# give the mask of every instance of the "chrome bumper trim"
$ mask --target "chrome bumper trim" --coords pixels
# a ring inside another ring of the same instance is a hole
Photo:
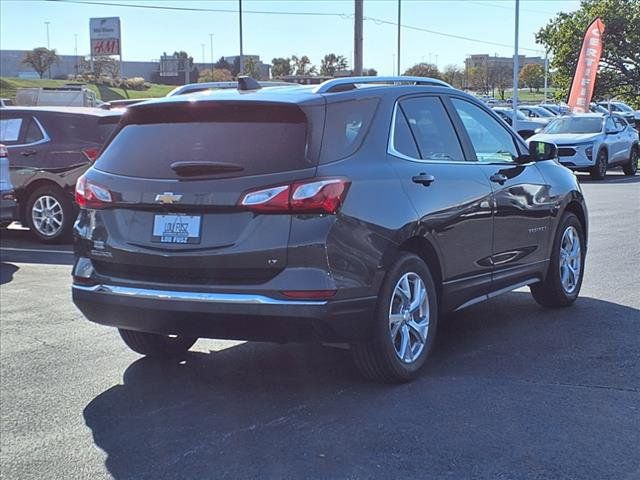
[[[83,291],[111,295],[165,301],[184,301],[210,303],[233,304],[262,305],[321,306],[326,304],[326,301],[295,300],[284,300],[276,299],[261,295],[249,294],[237,294],[160,290],[108,285],[99,284],[101,285],[86,286],[74,284],[72,288]]]

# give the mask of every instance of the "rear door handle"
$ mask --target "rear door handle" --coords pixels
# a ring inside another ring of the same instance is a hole
[[[491,181],[495,183],[499,183],[500,185],[504,185],[508,178],[503,174],[499,173],[495,173],[497,174],[493,174],[490,178],[490,182]]]
[[[412,177],[412,181],[415,183],[420,184],[424,186],[430,186],[435,180],[435,176],[424,173],[420,173],[419,175],[415,176]]]
[[[33,155],[37,154],[37,150],[23,150],[22,152],[21,150],[21,155],[25,157],[33,156]]]

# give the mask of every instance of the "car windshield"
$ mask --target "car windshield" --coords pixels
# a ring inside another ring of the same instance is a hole
[[[536,113],[541,117],[549,118],[553,118],[554,116],[552,113],[545,109],[540,107],[531,107],[531,110]]]
[[[623,103],[617,103],[619,102],[611,104],[616,107],[617,107],[618,110],[624,112],[633,112],[633,109],[627,105]]]
[[[602,131],[603,121],[603,117],[561,117],[551,122],[543,131],[544,133],[553,134],[578,134],[599,133]]]

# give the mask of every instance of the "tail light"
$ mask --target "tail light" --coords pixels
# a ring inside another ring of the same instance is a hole
[[[345,198],[351,182],[344,178],[326,178],[322,179],[315,179],[284,185],[249,191],[242,196],[239,204],[249,210],[261,213],[315,213],[334,214],[338,212]]]
[[[82,150],[82,152],[88,160],[92,163],[96,161],[98,157],[100,152],[100,148],[91,147],[93,148],[89,148]]]
[[[8,150],[5,145],[1,144],[0,145],[0,158],[7,158],[8,156]]]
[[[108,207],[112,202],[112,196],[109,190],[101,186],[95,184],[88,180],[84,174],[77,180],[75,192],[75,200],[79,207],[84,208],[98,209]]]

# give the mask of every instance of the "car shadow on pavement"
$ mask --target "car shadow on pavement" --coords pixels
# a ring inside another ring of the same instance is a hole
[[[0,264],[0,285],[3,285],[12,281],[14,273],[18,271],[19,267],[13,264],[2,261]]]
[[[409,437],[394,437],[394,452],[415,449],[415,444],[434,445],[430,437],[452,428],[460,428],[455,417],[460,409],[461,422],[474,422],[478,412],[466,412],[458,405],[480,405],[498,391],[500,400],[511,394],[515,404],[530,402],[513,392],[539,385],[593,385],[617,388],[626,373],[640,392],[638,369],[620,359],[637,349],[626,322],[635,319],[634,329],[640,334],[637,309],[591,298],[580,298],[572,308],[549,310],[538,307],[527,292],[515,292],[447,317],[440,325],[435,347],[423,374],[411,385],[379,385],[361,380],[352,366],[349,351],[310,345],[282,345],[247,343],[211,353],[191,352],[183,361],[163,362],[142,357],[125,370],[122,384],[113,386],[93,399],[82,412],[97,446],[106,452],[106,467],[115,479],[137,478],[368,478],[382,474],[371,458],[358,467],[358,457],[377,456],[376,449],[387,451],[391,445],[378,442],[391,422],[398,422],[398,428],[408,428]],[[424,429],[408,417],[418,407]],[[611,350],[602,352],[601,336],[607,335]]]

